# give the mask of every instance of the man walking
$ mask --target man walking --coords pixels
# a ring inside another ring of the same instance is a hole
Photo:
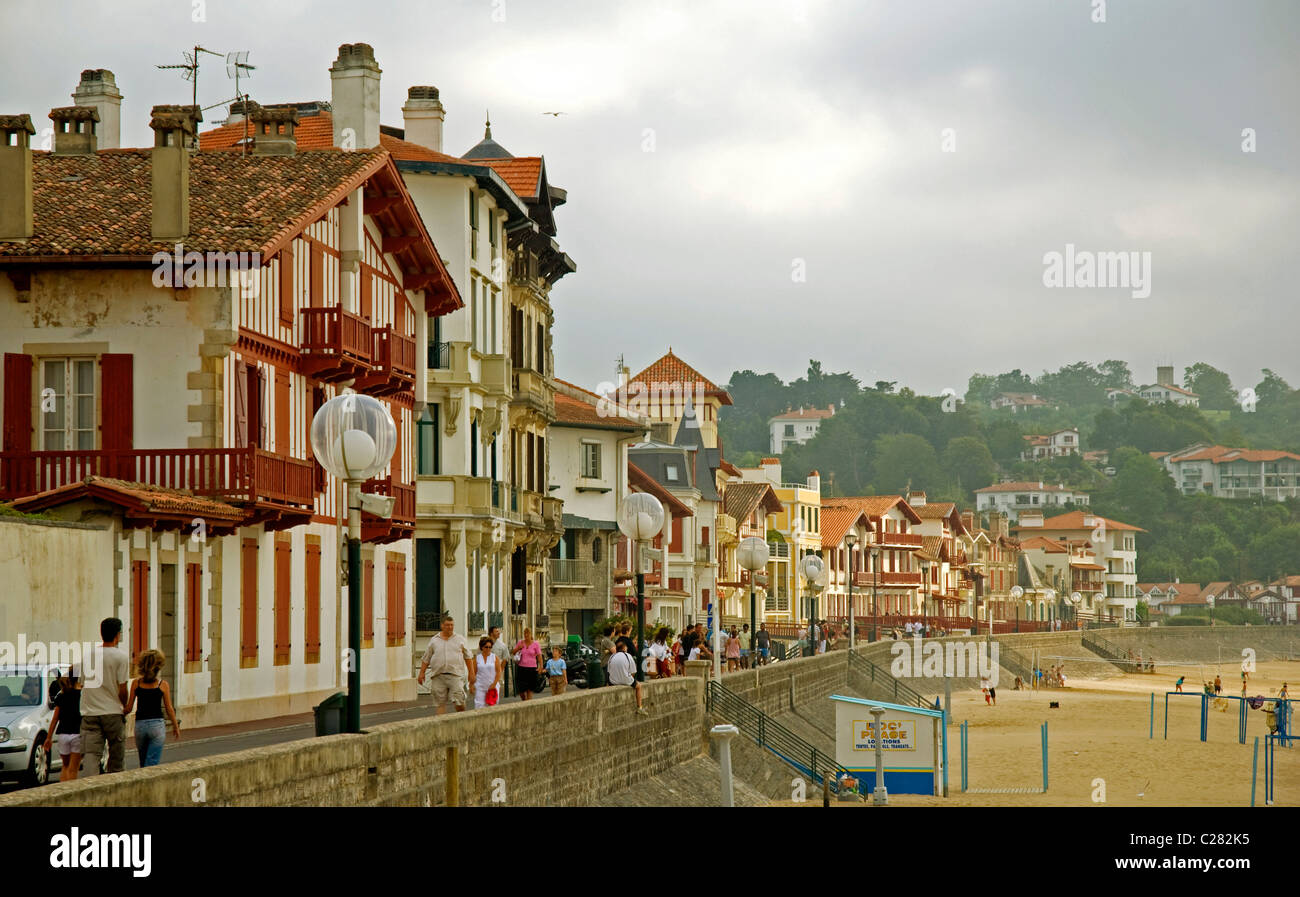
[[[454,633],[454,621],[450,614],[443,614],[440,631],[431,638],[423,657],[417,680],[420,685],[424,683],[426,672],[432,671],[430,687],[436,714],[444,714],[446,703],[451,703],[457,712],[464,712],[466,700],[466,683],[473,674],[472,658],[463,636]]]
[[[121,772],[124,766],[125,730],[124,708],[128,697],[127,684],[130,671],[130,659],[125,651],[119,647],[123,625],[119,618],[106,618],[101,623],[100,629],[103,646],[95,651],[99,655],[97,675],[83,670],[77,671],[84,684],[81,697],[81,738],[89,775],[98,775],[100,771],[100,758],[107,742],[108,756],[107,772]]]
[[[766,624],[762,623],[755,638],[757,650],[757,660],[760,665],[765,665],[769,662],[770,656],[770,635],[766,629]]]

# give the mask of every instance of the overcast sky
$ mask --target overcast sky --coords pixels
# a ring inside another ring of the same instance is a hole
[[[82,68],[111,68],[123,93],[123,143],[148,146],[150,105],[189,100],[189,84],[153,65],[179,62],[186,47],[251,51],[253,98],[265,103],[329,98],[328,68],[341,42],[372,43],[383,72],[383,121],[397,126],[409,85],[436,84],[448,113],[444,150],[461,154],[482,136],[484,108],[491,108],[494,137],[515,155],[544,154],[551,182],[568,189],[569,202],[558,211],[561,244],[579,266],[553,290],[557,374],[589,386],[611,378],[619,352],[635,372],[669,348],[721,383],[745,367],[797,378],[811,357],[870,382],[887,378],[932,394],[948,386],[964,393],[968,374],[1020,368],[1033,374],[1078,360],[1125,359],[1140,383],[1153,381],[1155,364],[1206,361],[1229,371],[1238,387],[1255,385],[1264,366],[1300,386],[1300,314],[1296,276],[1300,212],[1299,4],[1291,0],[1109,0],[1100,24],[1095,0],[992,0],[580,2],[561,0],[426,0],[422,2],[119,0],[64,6],[38,0],[0,0],[0,31],[12,37],[0,86],[0,113],[30,112],[40,130],[51,107],[67,105]],[[1150,296],[1134,299],[1131,290],[1044,287],[1044,255],[1078,251],[1151,253]],[[198,83],[201,106],[233,94],[220,59],[209,56]],[[1246,128],[1254,129],[1256,152],[1241,151]]]

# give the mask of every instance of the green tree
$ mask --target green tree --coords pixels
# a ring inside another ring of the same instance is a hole
[[[1099,364],[1097,368],[1100,378],[1100,385],[1105,388],[1134,390],[1135,386],[1129,366],[1126,362],[1119,360],[1106,360]]]
[[[872,483],[877,493],[888,494],[901,493],[909,489],[939,492],[944,484],[943,479],[934,449],[924,437],[910,433],[883,435],[875,444],[872,467]]]
[[[996,474],[996,466],[988,447],[979,437],[966,436],[950,439],[942,455],[942,467],[963,499],[969,500],[969,496],[975,489],[990,485],[994,482]]]
[[[1200,396],[1200,407],[1210,410],[1229,410],[1238,407],[1236,392],[1228,375],[1224,372],[1206,363],[1199,362],[1184,369],[1184,387]]]

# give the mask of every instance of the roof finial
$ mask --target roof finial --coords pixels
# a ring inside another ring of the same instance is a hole
[[[490,111],[485,110],[485,139],[491,139],[490,122]]]

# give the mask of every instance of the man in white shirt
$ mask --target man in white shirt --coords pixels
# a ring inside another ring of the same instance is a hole
[[[612,656],[608,665],[608,674],[611,685],[618,686],[630,686],[634,688],[637,706],[636,712],[641,715],[648,715],[642,704],[642,695],[641,686],[635,677],[635,660],[627,651],[627,642],[620,640],[617,644],[616,653]]]
[[[426,672],[432,670],[430,686],[437,716],[443,714],[447,703],[451,703],[458,712],[464,711],[466,700],[466,684],[473,675],[472,658],[463,636],[454,633],[454,621],[450,614],[443,614],[440,632],[432,637],[423,656],[417,682],[423,685]]]
[[[119,645],[123,626],[119,618],[106,618],[101,623],[102,647],[96,649],[98,670],[91,668],[78,672],[84,683],[81,696],[81,736],[88,775],[100,774],[100,758],[107,741],[108,757],[107,772],[121,772],[124,767],[125,729],[124,708],[128,698],[127,683],[130,671],[130,658]]]

